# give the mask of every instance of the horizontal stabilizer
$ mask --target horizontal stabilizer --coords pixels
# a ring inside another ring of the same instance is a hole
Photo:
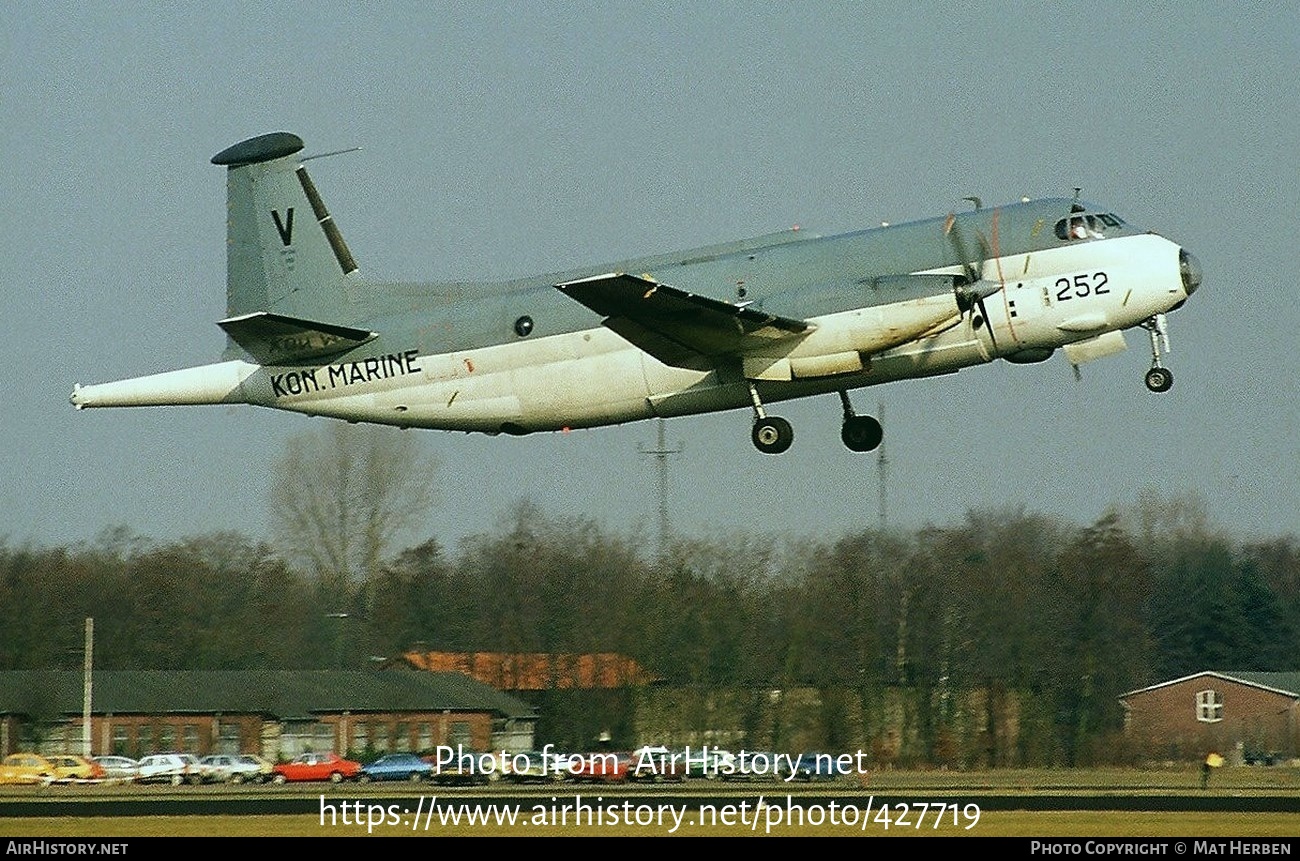
[[[242,348],[262,365],[282,365],[319,359],[345,352],[377,337],[377,333],[366,330],[318,322],[260,311],[219,321],[218,325]]]
[[[666,364],[693,367],[701,357],[706,359],[729,355],[741,355],[771,346],[774,342],[804,336],[816,327],[807,321],[777,316],[747,306],[725,302],[691,293],[643,278],[620,273],[612,273],[555,285],[557,289],[606,318],[602,323],[635,345]]]

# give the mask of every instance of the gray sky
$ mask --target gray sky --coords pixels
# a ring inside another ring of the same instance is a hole
[[[1300,531],[1295,286],[1287,282],[1296,235],[1300,26],[1286,4],[978,4],[959,10],[937,4],[736,3],[74,4],[11,2],[0,6],[4,228],[0,330],[7,359],[0,494],[10,542],[68,543],[120,523],[161,540],[227,528],[266,536],[267,476],[288,438],[328,421],[247,407],[74,411],[66,401],[71,386],[215,361],[224,343],[224,171],[207,160],[241,138],[279,129],[300,133],[313,153],[362,145],[362,152],[313,163],[313,177],[366,275],[388,279],[501,278],[734,239],[799,224],[821,234],[948,213],[972,193],[991,203],[1084,190],[1084,196],[1187,246],[1205,266],[1205,285],[1171,321],[1175,389],[1162,397],[1145,391],[1146,339],[1129,333],[1129,352],[1088,366],[1077,384],[1063,358],[1026,368],[997,363],[938,380],[904,382],[856,392],[859,412],[885,402],[893,524],[951,522],[972,507],[1019,505],[1086,523],[1145,488],[1203,495],[1215,521],[1260,537]],[[793,450],[775,459],[753,451],[747,411],[670,421],[668,437],[686,448],[673,464],[672,513],[679,528],[711,533],[737,529],[831,535],[876,522],[876,458],[848,453],[838,441],[839,403],[831,395],[778,407],[797,429]],[[440,463],[438,504],[424,533],[448,542],[491,527],[522,497],[550,513],[589,516],[614,529],[654,532],[654,471],[636,446],[654,442],[653,423],[516,439],[414,431]]]

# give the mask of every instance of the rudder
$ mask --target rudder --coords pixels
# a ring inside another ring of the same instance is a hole
[[[318,321],[343,322],[348,319],[345,286],[358,267],[297,154],[305,147],[301,138],[288,132],[276,132],[242,141],[211,157],[214,164],[227,167],[228,216],[227,315],[233,318],[261,311]]]

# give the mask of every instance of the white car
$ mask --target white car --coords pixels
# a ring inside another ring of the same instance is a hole
[[[200,763],[204,770],[204,780],[218,782],[228,782],[237,784],[245,782],[258,783],[268,780],[273,769],[272,764],[253,755],[236,755],[214,754],[201,759]]]
[[[176,786],[188,781],[197,784],[204,780],[203,770],[198,760],[193,755],[173,753],[149,755],[139,760],[136,780],[141,783],[164,782]]]
[[[104,780],[114,782],[133,782],[138,776],[138,764],[136,760],[122,756],[95,756],[92,760],[105,770]]]

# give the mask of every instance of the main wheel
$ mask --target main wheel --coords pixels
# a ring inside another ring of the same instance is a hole
[[[842,428],[841,438],[844,445],[850,450],[856,452],[868,452],[878,448],[883,438],[883,430],[879,422],[871,416],[854,416],[845,419]]]
[[[1144,380],[1145,384],[1150,391],[1158,393],[1167,391],[1173,386],[1173,377],[1172,373],[1169,369],[1161,367],[1156,367],[1150,369],[1146,374]]]
[[[789,449],[793,440],[793,429],[789,422],[783,418],[770,416],[763,419],[757,419],[754,423],[751,436],[755,447],[761,452],[767,454],[780,454]]]

